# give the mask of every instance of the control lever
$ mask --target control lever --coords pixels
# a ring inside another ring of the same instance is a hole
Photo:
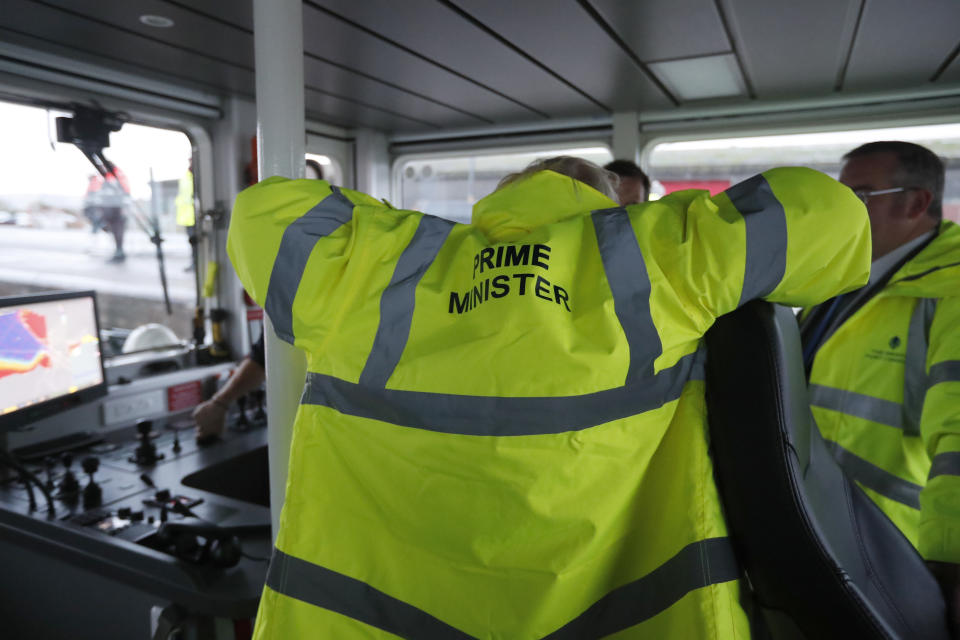
[[[53,473],[57,463],[57,459],[51,456],[46,456],[43,461],[46,473],[46,486],[48,490],[52,492],[56,487],[53,477]]]
[[[254,416],[254,421],[261,424],[266,422],[267,416],[264,409],[264,404],[266,392],[264,389],[258,389],[253,392],[253,395],[257,403],[257,408]]]
[[[99,469],[99,459],[94,456],[83,458],[82,465],[83,471],[89,475],[89,482],[83,489],[83,506],[84,510],[99,506],[102,504],[102,489],[94,480],[94,473]]]
[[[65,469],[64,477],[61,481],[59,488],[59,494],[62,500],[75,500],[79,491],[80,487],[78,480],[70,468],[74,457],[68,453],[64,453],[60,459]]]
[[[136,429],[139,435],[140,442],[139,446],[135,449],[135,455],[129,460],[139,465],[149,466],[164,458],[164,454],[157,452],[155,444],[151,442],[150,437],[152,426],[152,421],[148,420],[141,420],[137,422]]]
[[[174,453],[179,454],[182,449],[179,439],[178,431],[174,431],[174,440],[172,450]]]
[[[237,399],[237,403],[240,410],[238,419],[235,428],[238,431],[244,432],[249,430],[251,426],[246,414],[246,408],[247,400],[246,395],[242,395]]]

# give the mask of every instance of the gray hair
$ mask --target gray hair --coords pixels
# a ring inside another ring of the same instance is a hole
[[[845,154],[843,160],[848,160],[876,154],[891,153],[896,157],[898,165],[896,175],[892,177],[898,186],[919,188],[931,192],[932,199],[927,211],[928,215],[938,222],[942,219],[942,207],[945,179],[945,170],[943,161],[934,153],[925,147],[913,143],[900,141],[879,141],[864,144]]]
[[[521,171],[510,174],[501,179],[497,186],[498,190],[508,185],[531,176],[540,171],[548,170],[561,174],[588,185],[615,201],[617,201],[616,188],[619,183],[619,178],[616,174],[582,158],[567,156],[554,157],[535,160]]]

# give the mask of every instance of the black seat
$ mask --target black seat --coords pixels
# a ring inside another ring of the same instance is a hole
[[[796,321],[789,309],[762,302],[753,302],[719,320],[707,335],[707,404],[713,463],[731,535],[766,633],[775,639],[844,639],[949,640],[944,603],[939,587],[912,545],[861,490],[848,480],[830,455],[813,422],[808,402]]]

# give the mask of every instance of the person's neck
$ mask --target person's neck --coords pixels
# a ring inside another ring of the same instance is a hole
[[[871,264],[870,276],[868,284],[872,284],[892,269],[912,251],[917,247],[925,242],[934,231],[935,227],[932,227],[913,236],[882,256],[873,260]]]

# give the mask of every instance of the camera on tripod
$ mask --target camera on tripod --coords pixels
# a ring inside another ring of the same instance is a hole
[[[99,151],[109,146],[109,136],[111,132],[119,131],[126,121],[126,116],[80,105],[74,105],[74,117],[56,117],[57,141],[64,143],[70,143],[80,147]]]

